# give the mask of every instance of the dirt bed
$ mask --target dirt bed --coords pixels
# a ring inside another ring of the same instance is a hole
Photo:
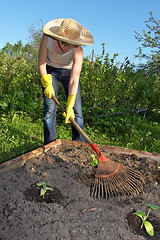
[[[122,164],[142,172],[146,180],[146,185],[144,191],[138,195],[134,196],[121,196],[117,198],[112,197],[107,200],[90,197],[90,184],[94,169],[90,164],[91,156],[94,152],[88,144],[77,143],[66,141],[60,145],[52,148],[48,151],[43,153],[37,157],[34,157],[27,161],[21,166],[0,173],[0,240],[98,240],[142,240],[149,239],[156,240],[160,239],[160,209],[151,211],[148,220],[154,225],[155,234],[152,238],[146,233],[144,229],[140,229],[140,222],[139,218],[132,214],[136,210],[146,211],[146,204],[149,203],[160,207],[160,171],[158,167],[160,163],[148,157],[139,157],[134,154],[122,154],[111,151],[109,147],[105,146],[97,146],[103,155],[114,161],[118,161]],[[36,186],[36,182],[47,182],[47,185],[54,190],[48,190],[44,199],[40,196],[40,187]]]

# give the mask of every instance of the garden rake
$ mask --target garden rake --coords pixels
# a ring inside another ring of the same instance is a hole
[[[99,198],[105,198],[107,199],[111,197],[116,197],[122,195],[133,195],[138,194],[142,191],[145,184],[145,180],[143,176],[139,171],[131,169],[130,168],[120,164],[120,163],[113,161],[108,158],[104,157],[102,154],[96,147],[91,140],[79,126],[74,120],[71,116],[70,120],[73,125],[85,139],[92,148],[95,151],[99,158],[98,161],[98,165],[94,180],[92,181],[91,186],[91,193],[90,191],[91,196]],[[58,106],[59,106],[63,113],[65,112],[65,108],[61,105],[55,96],[53,96],[53,99]]]

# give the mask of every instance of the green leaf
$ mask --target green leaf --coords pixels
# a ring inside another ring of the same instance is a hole
[[[53,188],[47,187],[46,186],[46,190],[53,190]]]
[[[46,184],[46,182],[40,182],[35,184],[38,186],[45,186]]]
[[[154,229],[152,224],[148,221],[144,221],[144,225],[147,232],[150,236],[154,236]]]
[[[145,206],[147,206],[154,210],[156,210],[160,208],[157,206],[151,205],[150,203]]]
[[[145,212],[137,210],[137,211],[132,214],[139,216],[137,217],[139,217],[143,220],[146,215]]]
[[[111,127],[110,129],[112,133],[115,133],[115,127]]]
[[[46,190],[42,188],[40,192],[40,196],[43,196],[43,199],[46,192]]]
[[[92,159],[90,164],[94,167],[96,167],[98,163],[98,161],[95,157],[95,155],[91,155]]]
[[[4,107],[7,108],[8,107],[8,103],[4,102],[0,102],[0,107]]]
[[[12,122],[14,122],[17,116],[17,114],[15,113],[12,118]]]
[[[153,206],[153,205],[150,207],[154,210],[156,210],[160,208],[157,206]]]

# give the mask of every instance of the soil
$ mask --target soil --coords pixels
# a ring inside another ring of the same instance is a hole
[[[136,210],[147,211],[146,204],[150,203],[160,207],[160,170],[158,167],[160,163],[150,157],[139,156],[134,153],[123,153],[118,151],[114,151],[108,146],[98,145],[98,148],[104,156],[114,161],[118,161],[123,165],[132,168],[141,172],[145,178],[146,184],[143,191],[137,195],[130,196],[124,195],[107,199],[91,197],[90,192],[91,181],[96,170],[89,164],[92,158],[90,154],[95,154],[90,146],[86,143],[79,143],[67,141],[63,141],[62,143],[53,147],[37,156],[33,155],[29,160],[25,160],[21,165],[11,168],[7,167],[5,171],[0,171],[0,240],[99,240],[142,240],[149,239],[156,240],[160,239],[160,208],[157,210],[152,210],[148,218],[154,227],[154,236],[150,237],[146,232],[144,228],[140,229],[141,223],[140,218],[133,214]],[[39,182],[44,182],[54,190],[47,190],[44,199],[40,194],[40,188],[35,184]]]

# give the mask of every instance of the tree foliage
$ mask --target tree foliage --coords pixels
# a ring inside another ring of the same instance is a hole
[[[0,50],[0,97],[1,95],[0,102],[1,110],[14,113],[16,111],[31,111],[31,114],[35,115],[38,114],[38,110],[37,105],[42,107],[41,86],[39,83],[38,62],[38,51],[41,37],[40,37],[42,33],[36,32],[32,27],[31,31],[33,34],[31,42],[28,42],[24,47],[20,41],[13,45],[9,43],[4,47]]]
[[[155,73],[160,80],[160,20],[157,20],[153,15],[151,10],[149,19],[145,21],[147,30],[143,30],[143,35],[140,34],[135,31],[136,34],[135,37],[141,44],[141,47],[139,47],[139,52],[136,56],[136,57],[143,58],[147,59],[147,64],[143,66],[147,71],[147,68],[149,72],[151,71]],[[145,53],[146,48],[148,50],[150,50],[149,53]]]
[[[159,108],[160,99],[159,92],[160,90],[159,79],[153,71],[149,71],[143,68],[137,68],[126,58],[123,64],[120,66],[116,62],[116,54],[110,59],[108,54],[100,56],[96,56],[94,62],[86,58],[83,65],[81,78],[82,92],[82,97],[84,104],[84,108],[86,109],[86,113],[93,114],[91,115],[101,114],[105,112],[111,112],[124,109],[134,109],[148,107],[151,109],[155,108]]]
[[[145,21],[147,30],[143,30],[143,34],[142,35],[138,33],[135,31],[136,34],[135,37],[141,44],[142,45],[139,49],[139,54],[136,56],[140,57],[150,59],[151,56],[155,55],[160,55],[160,20],[157,20],[153,15],[152,11],[150,11],[150,15],[149,19]],[[143,53],[142,48],[149,48],[151,51],[151,55],[150,54],[148,55],[145,53]]]

